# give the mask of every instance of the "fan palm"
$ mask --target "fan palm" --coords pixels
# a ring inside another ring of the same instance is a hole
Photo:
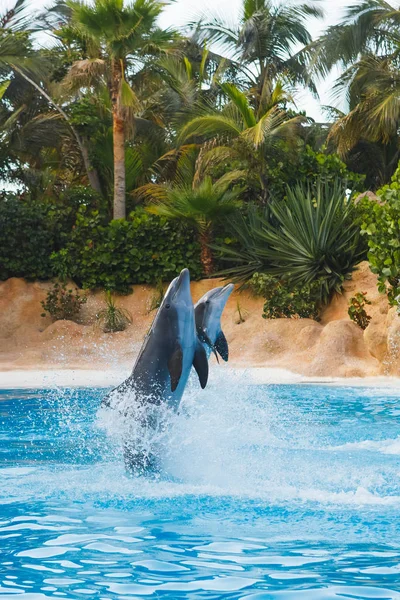
[[[196,184],[151,184],[142,189],[142,194],[150,200],[147,210],[151,213],[173,219],[179,219],[187,222],[194,226],[198,233],[201,252],[201,260],[205,276],[211,276],[214,271],[214,259],[210,244],[212,240],[213,224],[237,211],[241,204],[239,199],[241,192],[240,188],[231,186],[232,177],[228,176],[214,182],[208,176]]]
[[[309,76],[302,51],[295,52],[294,48],[299,45],[304,46],[308,45],[312,39],[309,32],[308,21],[310,17],[319,18],[323,17],[323,11],[311,2],[296,5],[293,1],[276,3],[271,0],[242,0],[240,20],[236,27],[232,27],[219,18],[201,22],[198,27],[203,36],[211,42],[216,42],[226,48],[229,57],[234,55],[246,76],[247,86],[251,88],[252,97],[256,107],[264,111],[263,102],[266,92],[270,93],[277,80],[284,77],[292,84],[304,84],[316,94],[316,87]]]
[[[114,180],[114,219],[124,218],[126,213],[126,194],[125,149],[127,117],[128,110],[135,112],[138,107],[138,98],[126,79],[128,67],[138,70],[146,56],[161,52],[170,47],[172,41],[177,38],[173,32],[160,30],[156,23],[165,3],[158,0],[135,0],[131,3],[125,3],[121,0],[95,0],[91,6],[75,0],[67,0],[66,5],[70,11],[70,23],[66,28],[86,43],[88,58],[73,65],[69,74],[69,81],[75,81],[75,86],[88,86],[106,82],[111,99],[113,123]]]
[[[263,111],[257,111],[253,109],[247,96],[234,85],[225,83],[220,86],[229,101],[220,111],[210,108],[187,122],[183,127],[179,136],[181,141],[198,140],[215,140],[210,150],[203,153],[203,159],[205,167],[237,160],[247,171],[249,179],[257,179],[263,201],[268,197],[267,161],[272,152],[284,141],[293,146],[298,141],[301,131],[300,125],[306,119],[299,115],[292,116],[285,108],[286,103],[292,101],[291,97],[279,81],[265,103]]]

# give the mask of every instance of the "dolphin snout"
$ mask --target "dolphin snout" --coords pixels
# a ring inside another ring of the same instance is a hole
[[[230,284],[225,285],[220,291],[218,295],[220,298],[224,298],[225,302],[227,301],[234,288],[234,284],[230,283]]]
[[[175,291],[173,299],[175,299],[178,295],[183,298],[191,302],[192,302],[191,298],[190,285],[190,271],[186,268],[181,271],[181,272],[177,279],[175,287]]]

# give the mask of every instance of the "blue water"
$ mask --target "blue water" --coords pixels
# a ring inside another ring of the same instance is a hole
[[[159,442],[163,452],[162,473],[152,478],[129,478],[124,471],[118,436],[118,424],[97,412],[103,390],[8,390],[0,392],[0,600],[24,595],[24,599],[67,598],[133,599],[148,596],[155,598],[217,598],[314,600],[339,598],[400,599],[400,390],[307,386],[252,386],[229,384],[224,378],[203,392],[189,390],[179,415],[172,419]]]

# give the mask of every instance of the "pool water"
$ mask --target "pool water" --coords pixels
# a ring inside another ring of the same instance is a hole
[[[228,382],[225,376],[202,392],[194,389],[187,392],[179,415],[172,418],[159,443],[163,453],[161,474],[135,478],[125,475],[116,422],[98,412],[102,389],[8,390],[0,391],[0,600],[22,596],[30,600],[50,598],[179,598],[304,599],[400,599],[400,390],[314,386],[256,386]]]

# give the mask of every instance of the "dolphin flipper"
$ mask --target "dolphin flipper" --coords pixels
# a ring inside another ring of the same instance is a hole
[[[207,344],[214,354],[218,363],[219,363],[219,359],[215,347],[212,342],[211,340],[205,331],[202,327],[198,327],[197,330],[197,334],[199,338],[203,343]]]
[[[209,371],[207,354],[203,346],[200,341],[198,341],[196,347],[195,353],[193,361],[193,365],[198,375],[201,387],[203,389],[206,387],[208,379],[208,371]]]
[[[218,335],[215,342],[215,347],[218,352],[224,361],[228,361],[229,355],[229,353],[228,344],[224,334],[221,329]]]
[[[170,374],[171,382],[171,391],[174,392],[178,386],[180,378],[182,373],[183,365],[183,352],[182,347],[178,344],[175,350],[171,356],[168,362],[168,369]]]

